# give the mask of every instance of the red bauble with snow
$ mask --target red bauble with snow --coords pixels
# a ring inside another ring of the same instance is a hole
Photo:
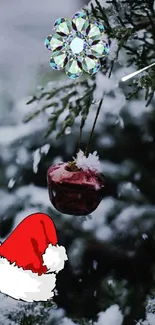
[[[56,165],[51,166],[48,171],[47,175],[48,185],[49,194],[51,202],[56,209],[61,212],[65,214],[73,215],[78,216],[84,216],[88,215],[94,211],[98,206],[104,196],[105,183],[105,179],[104,175],[100,172],[100,168],[101,170],[99,159],[96,152],[86,157],[82,151],[80,150],[73,162],[64,163],[60,163]]]

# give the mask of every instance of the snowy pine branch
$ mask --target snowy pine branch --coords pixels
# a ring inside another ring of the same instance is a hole
[[[30,104],[34,102],[43,102],[40,109],[38,109],[26,117],[24,122],[28,122],[40,114],[45,112],[52,108],[52,111],[49,117],[49,121],[48,128],[46,132],[45,136],[47,136],[57,129],[59,117],[64,113],[65,109],[68,113],[63,122],[59,131],[56,136],[57,140],[61,136],[65,134],[67,128],[70,128],[74,126],[75,119],[81,114],[81,128],[83,128],[88,114],[90,106],[93,100],[93,93],[95,89],[95,84],[93,80],[90,81],[86,79],[87,80],[80,80],[76,83],[69,81],[67,85],[63,85],[57,89],[54,82],[50,85],[51,89],[47,90],[46,88],[41,90],[38,97],[34,96],[27,104]],[[49,85],[46,86],[49,88]]]
[[[92,0],[87,7],[84,8],[90,19],[99,21],[104,25],[106,34],[110,45],[110,53],[101,70],[105,74],[111,76],[114,67],[117,62],[122,65],[120,61],[120,54],[122,50],[126,52],[126,61],[122,66],[129,67],[134,63],[135,67],[134,69],[138,70],[150,64],[155,61],[154,47],[155,35],[154,29],[155,17],[153,4],[153,0],[134,0],[130,1],[122,0]],[[47,89],[42,89],[39,96],[35,96],[27,103],[29,104],[37,102],[40,107],[25,118],[25,122],[28,122],[39,115],[49,112],[48,125],[45,136],[51,135],[53,131],[57,131],[59,121],[66,110],[66,116],[56,135],[56,139],[65,134],[68,128],[73,128],[77,117],[81,116],[81,132],[84,126],[92,104],[94,99],[94,91],[96,88],[96,76],[84,78],[77,81],[65,81],[58,85],[50,82],[51,86],[47,85]],[[155,68],[152,67],[149,71],[144,74],[137,77],[130,82],[130,92],[126,93],[126,98],[138,97],[141,91],[145,93],[146,106],[150,104],[154,96],[155,86]],[[113,49],[113,40],[117,43],[116,50]]]

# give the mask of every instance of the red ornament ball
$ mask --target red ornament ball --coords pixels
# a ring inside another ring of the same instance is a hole
[[[104,175],[99,172],[94,171],[90,170],[84,170],[74,167],[73,168],[69,162],[67,163],[60,163],[56,165],[51,166],[48,171],[47,176],[49,194],[50,200],[54,207],[59,211],[65,214],[73,215],[78,216],[82,216],[87,215],[93,212],[98,206],[104,196],[105,180]]]

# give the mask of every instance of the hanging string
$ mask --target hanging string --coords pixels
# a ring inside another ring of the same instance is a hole
[[[77,153],[79,151],[82,137],[83,124],[81,120],[80,130],[79,137],[77,144]]]
[[[88,154],[88,149],[93,135],[96,124],[98,117],[99,114],[102,106],[103,101],[105,94],[105,93],[104,91],[102,99],[100,100],[96,115],[92,128],[89,139],[88,138],[88,142],[86,146],[85,153],[86,157]],[[79,137],[77,145],[78,152],[80,148],[81,138],[82,138],[83,124],[81,120],[80,131]],[[114,59],[111,65],[110,74],[109,72],[108,79],[112,76],[111,75],[112,69],[114,64]]]
[[[85,156],[88,156],[88,151],[91,140],[93,135],[97,120],[101,109],[104,97],[105,94],[104,94],[101,100],[100,100],[96,115],[92,128],[88,141],[87,145],[86,146],[85,152]]]
[[[88,151],[89,147],[94,131],[98,117],[101,109],[102,105],[106,92],[104,92],[101,100],[100,100],[96,115],[92,128],[89,139],[88,138],[88,142],[86,146],[85,152],[85,156],[88,156]],[[114,59],[111,65],[111,68],[108,76],[107,78],[108,80],[111,76],[112,69],[114,64]]]

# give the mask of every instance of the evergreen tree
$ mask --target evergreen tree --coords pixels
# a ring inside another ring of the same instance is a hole
[[[24,119],[28,124],[24,125],[21,133],[17,133],[10,146],[1,152],[0,156],[1,170],[0,181],[2,187],[6,187],[10,178],[8,193],[5,192],[5,201],[2,196],[0,236],[4,238],[12,228],[15,215],[19,221],[21,215],[31,209],[40,210],[51,215],[56,225],[60,241],[67,249],[69,260],[66,264],[65,268],[57,277],[57,293],[54,298],[54,302],[40,305],[39,313],[35,315],[38,304],[27,306],[27,310],[20,310],[19,315],[13,313],[9,316],[11,320],[16,320],[16,324],[24,325],[31,324],[82,324],[105,324],[104,311],[112,306],[111,313],[119,317],[114,318],[114,325],[125,325],[142,324],[150,311],[154,312],[150,304],[155,292],[155,187],[155,114],[154,106],[155,76],[155,67],[151,68],[146,72],[125,83],[119,82],[123,76],[148,65],[155,61],[154,45],[155,39],[155,9],[154,0],[95,0],[90,2],[88,6],[84,8],[90,19],[99,21],[104,25],[106,34],[110,45],[110,53],[107,59],[102,62],[102,70],[92,77],[85,76],[77,81],[61,78],[58,83],[53,81],[40,89],[28,102],[31,113]],[[83,219],[58,213],[50,204],[48,197],[46,178],[47,169],[60,156],[67,162],[76,154],[78,146],[83,150],[87,147],[90,152],[97,150],[102,164],[102,171],[106,178],[106,187],[105,196],[97,210],[90,217]],[[91,129],[98,109],[99,115],[93,135],[90,140]],[[116,310],[114,305],[118,305],[123,316]],[[25,131],[30,124],[31,132]],[[147,325],[153,325],[149,319]]]

